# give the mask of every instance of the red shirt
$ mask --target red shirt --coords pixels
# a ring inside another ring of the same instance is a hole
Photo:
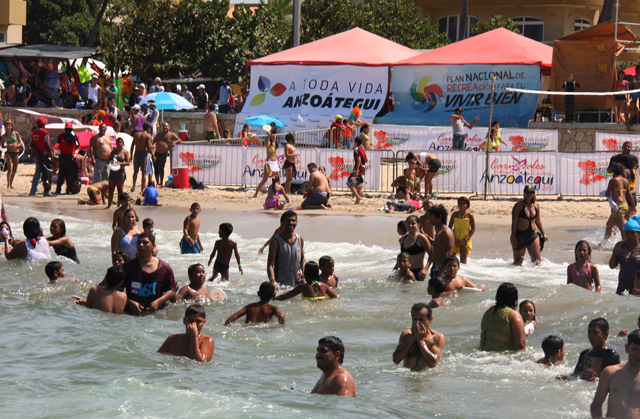
[[[346,126],[342,123],[338,124],[337,122],[333,122],[330,127],[331,136],[331,140],[334,145],[340,145],[343,132],[340,128]]]
[[[104,123],[105,121],[106,126],[111,127],[113,127],[113,124],[109,118],[110,115],[112,115],[111,113],[106,115],[105,119]]]
[[[47,155],[47,149],[46,144],[50,143],[49,142],[49,136],[48,132],[44,129],[39,129],[34,131],[30,138],[30,142],[33,144],[39,155]]]
[[[58,142],[60,154],[65,155],[71,155],[71,156],[75,155],[76,149],[76,140],[74,137],[74,141],[70,144],[63,138],[64,136],[64,132],[59,134],[58,138]]]
[[[358,172],[353,176],[359,176],[364,175],[365,171],[365,166],[368,161],[365,150],[363,146],[359,146],[354,149],[354,171],[357,158],[360,156],[360,166]]]

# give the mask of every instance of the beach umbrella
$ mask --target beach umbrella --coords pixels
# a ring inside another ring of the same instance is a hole
[[[163,120],[163,114],[164,110],[174,110],[193,109],[197,107],[180,95],[169,92],[157,92],[146,95],[139,103],[140,106],[144,105],[148,105],[149,101],[153,100],[157,109],[162,111],[162,122]]]
[[[276,127],[280,129],[285,127],[277,118],[263,115],[250,117],[243,121],[251,126],[262,127],[265,125],[270,125],[271,123],[275,123]]]

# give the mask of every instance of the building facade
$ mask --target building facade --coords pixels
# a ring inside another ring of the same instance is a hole
[[[23,0],[0,0],[0,43],[18,44],[22,44],[22,34],[23,28],[26,24],[27,8],[27,2]]]

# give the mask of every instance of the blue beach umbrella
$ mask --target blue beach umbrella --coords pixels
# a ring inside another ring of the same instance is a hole
[[[250,117],[243,121],[251,126],[262,127],[265,125],[270,125],[271,123],[275,123],[276,127],[280,129],[285,127],[278,119],[273,117],[263,115]]]
[[[196,108],[196,106],[191,103],[180,95],[169,92],[159,92],[146,95],[140,102],[139,105],[148,105],[149,101],[154,100],[157,109],[162,111],[162,122],[163,120],[163,114],[164,110],[179,110]]]

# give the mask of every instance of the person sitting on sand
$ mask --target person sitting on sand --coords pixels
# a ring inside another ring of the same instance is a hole
[[[451,255],[446,258],[444,262],[444,273],[441,278],[444,282],[445,286],[444,294],[455,293],[461,291],[464,287],[477,288],[481,290],[485,289],[484,285],[477,286],[467,279],[467,278],[457,275],[460,268],[460,264],[456,256]]]
[[[343,342],[338,338],[334,336],[327,336],[319,339],[316,356],[317,367],[322,370],[322,375],[311,392],[312,393],[343,396],[347,396],[356,398],[356,384],[352,376],[347,370],[342,367],[345,352]]]
[[[286,293],[275,297],[274,300],[280,301],[290,299],[302,293],[302,299],[314,302],[324,300],[328,297],[331,298],[339,298],[339,295],[326,284],[319,282],[319,268],[317,262],[310,261],[306,263],[304,270],[304,278],[307,283],[298,286]]]
[[[447,225],[447,212],[443,205],[436,205],[429,208],[429,221],[434,227],[435,234],[428,264],[431,264],[431,268],[430,277],[434,277],[441,276],[441,272],[447,257],[453,255],[453,249],[455,242],[455,237],[452,230]]]
[[[611,236],[614,227],[618,227],[623,240],[625,239],[624,227],[625,217],[630,210],[635,214],[635,202],[632,196],[628,180],[624,176],[624,167],[620,164],[615,164],[612,169],[613,173],[613,177],[609,182],[605,195],[608,199],[611,209],[611,214],[606,224],[604,241],[607,241]]]
[[[188,277],[190,282],[189,285],[183,286],[178,292],[172,300],[174,302],[184,300],[209,301],[209,293],[207,287],[204,285],[206,277],[206,272],[204,266],[198,263],[197,264],[193,264],[188,267]]]
[[[186,217],[183,223],[183,236],[180,243],[181,254],[199,254],[204,250],[199,235],[200,220],[196,218],[201,211],[201,206],[197,203],[193,203],[190,208],[190,215]]]
[[[281,325],[285,325],[285,315],[276,307],[268,302],[276,295],[275,287],[271,282],[265,281],[260,285],[258,293],[257,293],[260,298],[259,302],[254,303],[247,305],[227,319],[224,325],[227,326],[234,322],[241,317],[246,315],[246,319],[245,324],[252,323],[267,323],[271,320],[273,316],[277,317]]]
[[[585,240],[580,240],[576,245],[574,252],[576,262],[567,266],[567,284],[574,284],[584,288],[590,291],[594,290],[597,292],[601,292],[601,286],[598,269],[596,265],[591,263],[590,261],[592,250],[590,244]]]
[[[406,282],[415,282],[416,280],[413,272],[409,269],[411,264],[410,256],[407,252],[402,252],[397,256],[397,260],[396,265],[397,269],[394,270],[394,277],[401,281]]]
[[[401,333],[398,345],[393,354],[393,361],[396,365],[403,361],[403,367],[411,369],[413,371],[420,371],[430,368],[435,368],[439,362],[445,342],[445,336],[430,327],[433,321],[432,309],[426,303],[415,303],[411,309],[411,313],[412,325],[410,329],[406,329]]]
[[[339,279],[337,275],[334,274],[335,267],[335,263],[331,256],[322,256],[318,262],[320,270],[319,282],[324,283],[333,288],[337,288]]]
[[[243,274],[243,270],[241,264],[240,257],[238,252],[237,243],[229,238],[233,231],[233,226],[229,223],[224,223],[219,226],[219,233],[220,239],[216,241],[208,262],[208,266],[211,266],[211,263],[217,252],[217,257],[213,269],[213,274],[209,280],[213,281],[219,273],[224,281],[229,281],[229,265],[232,254],[234,254],[237,262],[240,273]]]
[[[211,360],[214,352],[214,338],[200,333],[206,323],[206,313],[204,308],[199,304],[192,304],[186,309],[183,321],[185,325],[186,333],[182,334],[173,334],[169,336],[158,350],[159,353],[167,353],[176,356],[183,356],[199,362],[207,362]]]
[[[418,210],[422,207],[421,201],[409,198],[409,195],[405,195],[406,191],[405,188],[398,188],[396,195],[400,199],[406,200],[403,202],[387,202],[385,211],[386,213],[403,212],[412,213]]]
[[[541,221],[539,204],[536,203],[535,188],[533,185],[526,185],[524,189],[524,198],[516,203],[512,210],[511,238],[510,241],[513,249],[514,259],[514,265],[521,266],[524,259],[525,252],[528,251],[533,265],[538,265],[541,260],[541,252],[545,243],[548,239],[544,232]],[[534,223],[540,231],[538,233],[534,227]]]
[[[326,176],[324,174],[317,170],[317,165],[312,162],[307,165],[308,170],[310,175],[307,189],[304,195],[304,200],[301,205],[301,209],[333,209],[333,205],[329,203],[331,192],[330,186]]]
[[[148,185],[145,189],[142,194],[144,199],[142,205],[147,206],[154,206],[161,207],[165,205],[158,202],[158,190],[154,181],[150,180]]]
[[[548,367],[552,366],[559,362],[563,362],[565,355],[565,344],[561,337],[550,335],[543,340],[542,345],[541,345],[544,353],[544,357],[538,360],[536,363]]]
[[[123,284],[125,277],[125,272],[123,266],[112,266],[107,271],[105,278],[106,286],[93,286],[89,291],[86,300],[80,297],[74,296],[74,304],[84,306],[88,308],[94,308],[107,313],[122,314],[127,302],[127,297],[126,293],[119,291],[119,287]]]
[[[105,180],[93,184],[88,186],[86,191],[89,198],[88,200],[79,198],[76,205],[88,205],[93,206],[107,203],[108,196],[109,180]]]
[[[443,279],[439,277],[435,277],[429,279],[428,285],[427,292],[432,298],[428,305],[431,309],[445,305],[444,301],[441,297],[445,290],[445,284]]]
[[[397,199],[403,199],[406,195],[406,179],[404,175],[404,174],[399,176],[392,182],[390,186],[393,188],[396,188],[396,192],[394,196]],[[400,191],[402,191],[402,198],[400,195]]]
[[[278,174],[274,174],[271,178],[273,183],[268,187],[267,192],[267,196],[262,207],[266,210],[270,210],[283,209],[285,203],[289,202],[289,198],[285,192],[284,188],[280,184],[280,178]],[[284,195],[285,201],[281,202],[280,199],[280,194]]]

